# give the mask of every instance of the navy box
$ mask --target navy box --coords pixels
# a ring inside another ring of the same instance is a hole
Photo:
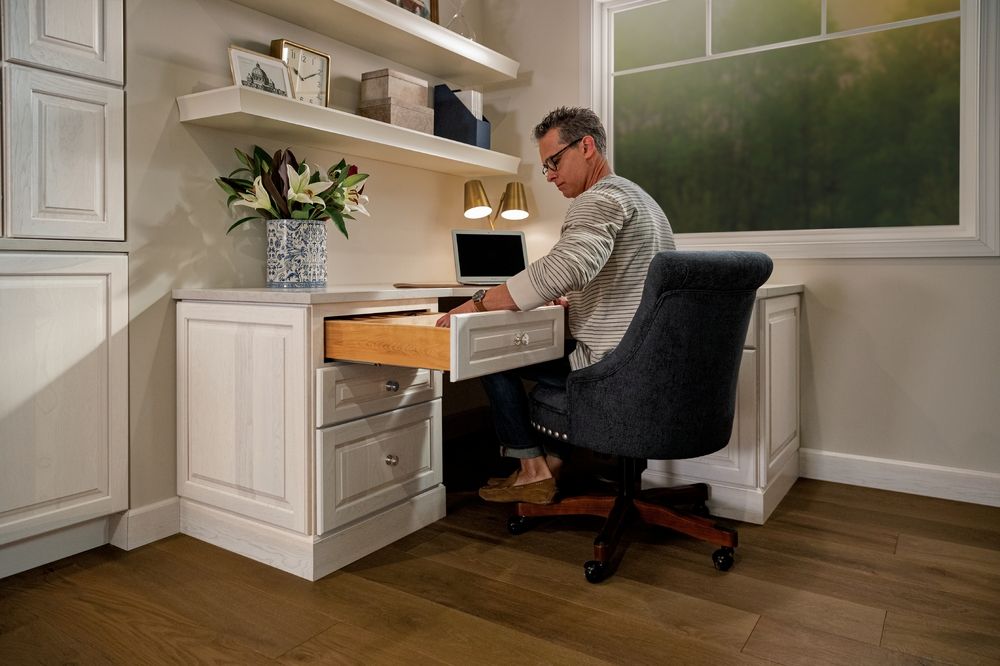
[[[488,119],[479,120],[471,113],[457,96],[451,91],[447,85],[441,84],[434,87],[434,135],[487,149],[491,147],[491,128]]]

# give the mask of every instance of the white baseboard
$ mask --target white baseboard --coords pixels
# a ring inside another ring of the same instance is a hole
[[[1000,508],[1000,474],[957,468],[801,448],[800,453],[800,476],[813,479],[986,505]]]
[[[110,543],[124,550],[131,550],[166,537],[180,532],[180,508],[179,497],[174,497],[156,503],[129,510],[118,516],[112,518]]]

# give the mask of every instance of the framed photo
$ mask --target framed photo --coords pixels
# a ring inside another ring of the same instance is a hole
[[[330,55],[285,39],[271,41],[271,54],[284,62],[287,66],[291,83],[292,97],[300,101],[324,107],[328,105],[329,99],[331,68],[331,59]]]
[[[423,18],[428,19],[435,23],[439,23],[438,8],[438,0],[387,0],[402,8]]]
[[[237,86],[248,87],[284,97],[292,97],[289,73],[285,63],[276,58],[236,46],[229,46],[230,63],[234,81]]]

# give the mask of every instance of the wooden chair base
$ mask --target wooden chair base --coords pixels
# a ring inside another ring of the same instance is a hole
[[[571,496],[549,505],[518,503],[508,524],[509,532],[519,534],[529,529],[529,519],[550,516],[591,515],[605,518],[605,522],[594,542],[594,559],[585,563],[585,576],[589,582],[598,582],[611,574],[611,563],[614,552],[628,523],[636,518],[645,523],[667,528],[721,547],[711,556],[716,568],[724,572],[732,566],[734,551],[738,542],[738,535],[735,530],[716,524],[707,514],[708,485],[701,483],[676,487],[638,490],[638,473],[625,464],[623,490],[615,494]],[[673,507],[692,505],[695,511],[683,511]]]

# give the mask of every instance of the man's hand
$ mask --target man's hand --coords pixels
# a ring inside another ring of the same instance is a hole
[[[457,314],[476,312],[475,307],[470,299],[464,303],[441,316],[436,322],[436,327],[450,327],[450,319],[452,315]]]

